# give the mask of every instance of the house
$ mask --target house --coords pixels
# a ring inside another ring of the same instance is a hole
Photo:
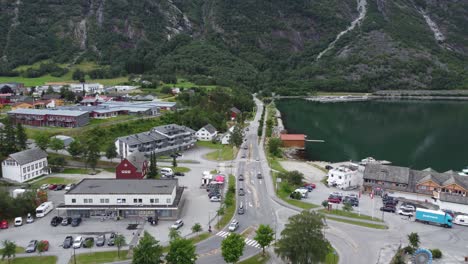
[[[95,106],[111,100],[113,99],[110,97],[105,96],[97,94],[94,96],[85,96],[81,102],[80,101],[80,105],[91,106]]]
[[[14,94],[8,93],[1,94],[0,92],[0,104],[10,104],[11,102],[11,98],[13,95]]]
[[[208,124],[206,125],[196,132],[196,136],[199,141],[211,141],[216,138],[217,134],[217,131],[215,127],[210,124]]]
[[[94,217],[100,218],[106,215],[115,217],[132,218],[160,217],[158,219],[177,219],[182,205],[182,195],[185,188],[179,187],[177,179],[166,179],[162,180],[156,179],[104,179],[88,178],[82,180],[72,189],[64,194],[64,203],[57,206],[57,210],[61,211],[65,211],[67,216],[80,216],[86,218]]]
[[[146,176],[149,166],[149,162],[143,153],[135,152],[130,155],[126,158],[122,160],[116,168],[116,179],[142,179]]]
[[[63,135],[58,135],[51,137],[54,138],[61,140],[64,144],[64,147],[68,147],[73,141],[74,143],[74,139],[71,137]]]
[[[3,123],[0,123],[0,129],[3,129],[5,126]]]
[[[34,98],[30,96],[18,95],[13,95],[15,96],[11,96],[11,98],[10,98],[12,103],[18,103],[22,102],[31,103],[31,105],[34,101]]]
[[[239,115],[241,114],[241,112],[238,108],[234,107],[233,106],[230,110],[230,114],[231,120],[236,120]]]
[[[127,158],[131,154],[138,151],[147,154],[154,152],[155,154],[160,155],[171,154],[171,153],[188,149],[194,146],[196,141],[195,131],[187,127],[174,124],[164,125],[156,127],[147,132],[140,133],[117,138],[115,142],[116,150],[120,157]]]
[[[38,109],[17,109],[8,112],[8,114],[12,119],[14,124],[20,123],[24,125],[37,126],[69,127],[78,127],[83,126],[89,123],[89,113],[84,111],[60,110]]]
[[[220,144],[226,145],[231,143],[231,136],[234,130],[235,126],[232,126],[232,127],[228,129],[228,131],[224,133],[219,136],[219,141],[222,143]]]
[[[363,177],[362,170],[364,169],[359,170],[359,165],[355,164],[348,164],[346,165],[342,165],[333,169],[329,170],[328,175],[327,181],[328,185],[336,187],[340,189],[345,189],[354,187],[361,186],[363,181]]]
[[[12,180],[21,183],[41,176],[49,173],[47,158],[47,153],[39,148],[34,148],[11,154],[2,162],[2,174],[4,178]]]
[[[305,141],[306,135],[302,134],[282,134],[281,133],[280,138],[284,147],[291,148],[297,148],[304,149],[305,147]]]
[[[125,92],[132,91],[139,88],[137,87],[139,86],[112,86],[104,89],[106,93],[113,92]]]
[[[12,110],[21,109],[30,109],[34,108],[34,107],[33,103],[23,102],[17,102],[19,103],[15,103],[11,106]]]
[[[372,191],[376,190],[390,191],[404,193],[412,193],[439,201],[443,202],[463,204],[468,205],[468,176],[463,176],[451,171],[440,173],[429,168],[421,171],[402,167],[378,164],[379,163],[371,163],[366,165],[363,177],[363,186],[365,191]]]
[[[181,88],[175,87],[171,89],[172,94],[175,95],[179,94],[181,92],[180,89]]]
[[[54,99],[57,100],[61,100],[61,95],[59,94],[44,94],[41,98],[41,99],[46,100],[50,100]],[[63,100],[61,101],[63,102]],[[63,103],[61,104],[63,105]]]

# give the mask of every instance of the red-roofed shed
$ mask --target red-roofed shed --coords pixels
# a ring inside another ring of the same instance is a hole
[[[283,142],[283,146],[286,147],[305,148],[305,141],[306,135],[302,134],[281,134],[280,137],[281,141]]]

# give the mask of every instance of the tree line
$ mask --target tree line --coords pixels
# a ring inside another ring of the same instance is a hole
[[[9,117],[4,120],[4,128],[0,128],[0,176],[1,174],[1,162],[11,154],[20,151],[27,149],[27,136],[23,126],[19,122],[15,127]]]

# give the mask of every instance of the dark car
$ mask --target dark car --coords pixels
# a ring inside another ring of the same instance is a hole
[[[240,196],[244,196],[245,194],[245,192],[243,188],[239,188],[239,193],[238,191],[239,195]]]
[[[218,191],[212,191],[214,192],[210,192],[208,195],[209,199],[210,198],[214,196],[220,196],[220,192]]]
[[[73,218],[71,223],[72,227],[74,227],[79,226],[82,220],[81,217],[75,217],[77,218]]]
[[[58,225],[60,225],[63,219],[62,217],[58,216],[54,216],[51,221],[50,224],[55,227]]]
[[[107,246],[114,246],[115,242],[116,235],[115,233],[111,233],[107,244],[109,245]]]
[[[243,174],[239,174],[238,179],[240,181],[244,181],[244,177]]]
[[[357,198],[351,197],[345,197],[344,201],[343,199],[343,204],[349,203],[350,204],[353,206],[357,206],[355,207],[359,206],[359,200]]]
[[[388,200],[384,200],[383,203],[385,205],[393,206],[395,207],[398,203],[398,201],[396,200],[390,199]]]
[[[58,184],[56,188],[55,187],[55,191],[59,191],[64,189],[65,187],[65,185],[63,184]]]
[[[85,239],[83,245],[84,248],[88,248],[88,246],[91,247],[94,245],[94,237],[88,237],[86,238]]]
[[[100,247],[105,245],[106,237],[104,233],[103,235],[99,235],[96,240],[96,246]]]
[[[341,198],[339,196],[331,195],[330,195],[328,199],[328,202],[331,203],[341,203]]]
[[[186,175],[182,172],[176,172],[175,171],[174,176],[184,176]]]
[[[325,169],[329,170],[333,169],[333,167],[329,165],[327,165],[326,164]]]
[[[380,208],[380,211],[389,212],[395,213],[396,209],[394,206],[384,206]]]
[[[67,236],[64,241],[63,244],[63,248],[70,248],[72,246],[73,242],[73,237],[71,236]]]
[[[159,220],[158,216],[154,217],[151,216],[147,218],[147,221],[152,225],[157,225]]]
[[[70,217],[67,217],[63,218],[63,219],[61,223],[62,226],[66,226],[72,223],[72,218]]]

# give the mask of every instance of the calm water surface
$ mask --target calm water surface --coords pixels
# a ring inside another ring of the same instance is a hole
[[[276,102],[278,109],[282,112],[283,121],[289,133],[305,133],[309,139],[323,139],[326,143],[319,143],[307,142],[306,147],[307,158],[311,160],[339,161],[350,160],[359,160],[370,156],[378,159],[389,160],[395,165],[411,167],[417,169],[423,169],[429,167],[441,172],[452,169],[458,171],[468,165],[468,102],[442,101],[380,101],[337,103],[317,103],[304,100],[282,100]]]

